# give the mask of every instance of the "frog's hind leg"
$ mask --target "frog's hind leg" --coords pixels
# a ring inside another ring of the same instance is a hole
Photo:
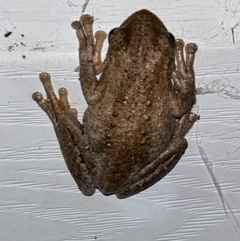
[[[40,79],[45,89],[46,93],[46,99],[44,99],[42,94],[38,92],[33,93],[32,97],[38,104],[46,113],[52,122],[55,130],[56,135],[58,139],[61,150],[68,168],[79,188],[83,194],[87,195],[91,195],[95,192],[95,188],[93,184],[93,181],[89,172],[89,168],[93,167],[93,163],[94,161],[88,148],[88,144],[84,135],[83,130],[83,126],[78,122],[77,117],[77,113],[76,109],[70,108],[67,96],[69,94],[65,88],[59,88],[59,99],[54,92],[51,81],[49,73],[40,73]]]
[[[199,117],[198,115],[191,113],[187,113],[176,121],[176,125],[174,134],[172,140],[169,144],[168,148],[154,160],[146,166],[139,172],[128,180],[128,184],[122,189],[115,194],[119,198],[126,198],[142,191],[148,188],[160,180],[172,170],[178,162],[184,153],[188,145],[186,140],[184,137],[185,135]]]
[[[126,198],[142,191],[148,188],[157,182],[161,179],[173,169],[181,157],[184,153],[187,147],[187,141],[183,138],[175,138],[170,144],[169,148],[159,156],[153,161],[143,168],[138,174],[134,176],[128,181],[131,183],[124,187],[120,192],[116,193],[116,196],[121,199]]]

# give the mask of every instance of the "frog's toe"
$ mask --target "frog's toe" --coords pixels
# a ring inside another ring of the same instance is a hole
[[[80,22],[84,25],[82,26],[91,25],[93,24],[93,20],[94,20],[92,16],[88,14],[85,14],[80,17]]]
[[[193,67],[195,55],[198,49],[198,46],[194,43],[190,43],[185,46],[186,58],[186,70],[189,77],[194,77],[194,71]]]
[[[36,92],[32,94],[32,98],[45,112],[47,108],[47,107],[45,99],[43,97],[42,93],[38,92]]]
[[[187,54],[195,54],[197,52],[198,48],[198,46],[194,43],[189,43],[185,46],[185,50]]]
[[[43,100],[43,96],[40,92],[36,92],[32,94],[32,97],[34,101],[36,101],[39,105],[43,102],[44,98]]]
[[[92,16],[88,14],[85,14],[81,16],[79,21],[75,21],[71,23],[72,28],[76,30],[76,33],[77,37],[81,43],[83,45],[81,46],[88,45],[92,46],[94,45],[93,28],[93,22],[94,20]]]
[[[75,21],[71,23],[71,27],[76,30],[82,28],[82,26],[80,22],[79,21]]]
[[[183,40],[181,39],[176,39],[176,51],[182,51],[184,47],[185,44]]]

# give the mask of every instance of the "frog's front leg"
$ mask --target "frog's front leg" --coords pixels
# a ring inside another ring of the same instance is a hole
[[[107,34],[103,31],[97,31],[95,34],[95,42],[94,40],[92,24],[93,26],[93,17],[87,14],[81,16],[79,21],[72,22],[72,27],[76,30],[76,34],[79,41],[79,56],[80,68],[79,75],[83,93],[88,104],[93,105],[99,102],[99,98],[101,98],[105,86],[103,82],[97,80],[96,76],[104,70],[106,66],[106,63],[101,61],[101,51],[105,38],[106,40]]]
[[[52,122],[54,127],[55,132],[58,139],[61,150],[68,168],[79,188],[83,194],[88,195],[92,195],[95,191],[94,181],[92,177],[96,176],[95,169],[95,163],[94,158],[90,151],[88,146],[88,142],[83,130],[83,126],[78,122],[77,117],[77,110],[70,108],[67,96],[68,94],[66,89],[64,88],[59,89],[59,100],[55,94],[51,82],[49,73],[40,73],[40,79],[45,89],[46,93],[46,99],[44,99],[42,93],[36,92],[31,96],[46,113]]]
[[[173,115],[176,117],[180,117],[189,111],[192,107],[196,100],[195,74],[193,67],[194,62],[195,54],[198,48],[195,43],[190,43],[185,46],[186,58],[185,60],[184,55],[184,51],[183,53],[184,45],[184,41],[180,39],[177,39],[176,42],[175,56],[176,60],[176,64],[174,69],[172,73],[172,79],[174,84],[172,93],[171,94],[171,99]]]

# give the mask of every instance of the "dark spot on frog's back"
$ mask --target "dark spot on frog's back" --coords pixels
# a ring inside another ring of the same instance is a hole
[[[112,115],[113,117],[117,117],[118,116],[118,112],[114,111],[113,110]]]

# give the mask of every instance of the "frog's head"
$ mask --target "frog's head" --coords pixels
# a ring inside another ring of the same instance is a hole
[[[141,10],[134,13],[123,22],[120,27],[113,29],[109,34],[109,49],[108,54],[116,59],[125,59],[130,58],[131,60],[133,56],[139,56],[139,59],[144,58],[143,57],[151,59],[155,59],[155,63],[159,62],[159,65],[168,67],[173,65],[174,60],[175,40],[174,36],[169,32],[161,20],[154,14],[147,10]]]

